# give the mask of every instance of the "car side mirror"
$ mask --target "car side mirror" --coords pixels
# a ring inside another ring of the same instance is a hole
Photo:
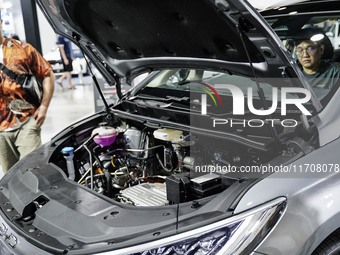
[[[166,83],[168,86],[172,86],[176,84],[180,83],[186,80],[189,74],[190,70],[186,69],[180,69],[174,74],[170,77]]]

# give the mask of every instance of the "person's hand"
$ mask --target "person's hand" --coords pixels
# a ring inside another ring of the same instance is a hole
[[[66,58],[64,61],[65,65],[68,65],[69,64],[69,60]]]
[[[33,115],[36,121],[39,128],[41,128],[41,127],[43,124],[46,117],[47,108],[45,106],[41,105],[35,112],[34,115]]]

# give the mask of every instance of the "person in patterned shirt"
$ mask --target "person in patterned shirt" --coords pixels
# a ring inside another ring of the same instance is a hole
[[[1,70],[0,85],[0,163],[5,173],[19,160],[36,148],[41,145],[40,129],[44,122],[46,115],[54,90],[54,77],[51,66],[40,54],[34,47],[27,43],[4,37],[2,30],[2,21],[1,19],[0,32],[0,62],[4,64],[8,69],[18,75],[25,75],[31,72],[36,76],[43,80],[43,95],[40,107],[38,107],[30,103],[22,87],[14,81]]]

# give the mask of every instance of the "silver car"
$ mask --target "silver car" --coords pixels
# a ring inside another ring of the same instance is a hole
[[[103,110],[64,129],[49,142],[35,150],[13,166],[0,182],[0,254],[141,254],[202,255],[215,254],[292,255],[327,254],[340,254],[340,203],[336,197],[340,194],[339,125],[340,93],[338,89],[317,91],[308,84],[294,56],[294,41],[298,31],[307,25],[317,25],[325,29],[327,23],[340,19],[340,9],[337,1],[306,2],[292,6],[279,6],[259,13],[245,0],[177,0],[165,1],[145,0],[139,3],[128,0],[37,0],[38,4],[56,32],[70,39],[80,48],[110,85],[115,87],[120,98],[115,105],[109,105],[101,93],[105,106]],[[120,88],[137,82],[141,75],[148,76],[123,94]],[[333,59],[334,52],[331,46],[327,57]]]

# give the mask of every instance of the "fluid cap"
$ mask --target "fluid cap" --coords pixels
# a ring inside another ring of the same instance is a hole
[[[73,155],[74,149],[73,147],[64,147],[62,150],[62,152],[64,156],[68,156]]]

